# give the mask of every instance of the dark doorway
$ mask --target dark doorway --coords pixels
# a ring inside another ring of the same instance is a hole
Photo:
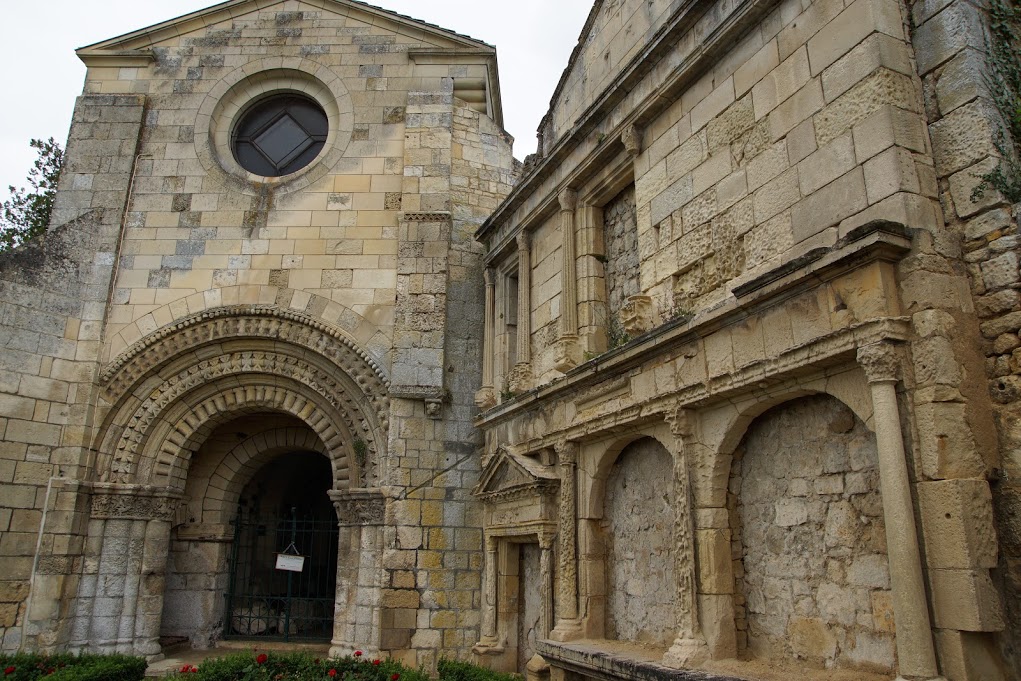
[[[224,625],[224,638],[256,638],[289,641],[327,641],[332,639],[337,565],[338,527],[332,503],[327,495],[332,479],[331,463],[319,453],[297,452],[283,455],[263,467],[246,486],[240,498],[238,514],[233,522],[234,538],[232,546]],[[294,558],[278,560],[280,554]],[[292,569],[280,569],[288,564]]]

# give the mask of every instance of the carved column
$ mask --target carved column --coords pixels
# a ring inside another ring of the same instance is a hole
[[[695,548],[691,490],[686,443],[692,440],[694,424],[691,410],[678,407],[666,416],[675,441],[674,454],[675,526],[675,577],[677,584],[678,635],[674,643],[663,659],[664,663],[674,667],[686,667],[698,664],[709,658],[709,650],[699,622],[698,609]]]
[[[558,455],[561,478],[560,491],[558,542],[560,583],[558,603],[557,624],[550,636],[552,640],[565,641],[579,637],[581,633],[578,602],[577,559],[577,520],[576,497],[578,443],[570,441],[564,441],[554,446]]]
[[[574,190],[566,189],[559,194],[562,238],[561,312],[560,333],[556,349],[555,368],[561,372],[565,372],[578,365],[581,359],[581,351],[578,341],[577,284],[576,257],[575,213],[577,194]]]
[[[513,369],[509,388],[516,393],[530,389],[532,379],[530,349],[530,309],[531,287],[530,241],[527,233],[521,232],[516,238],[518,249],[518,303],[517,336],[517,362]]]
[[[882,342],[858,348],[857,358],[864,371],[871,390],[874,424],[877,442],[880,478],[893,599],[900,676],[929,679],[937,678],[938,671],[935,656],[912,501],[909,475],[901,429],[896,387],[899,359],[892,344]]]
[[[382,597],[385,574],[382,560],[384,547],[383,529],[387,501],[379,490],[331,490],[328,494],[335,506],[339,528],[336,606],[334,613],[334,629],[330,652],[331,656],[349,655],[356,649],[361,649],[369,655],[376,655],[384,638]]]
[[[497,637],[497,622],[498,588],[497,578],[498,554],[499,543],[497,538],[492,536],[485,536],[485,577],[484,596],[482,613],[481,640],[474,648],[475,652],[483,654],[501,651]]]
[[[496,397],[493,382],[493,368],[494,354],[493,350],[495,330],[495,283],[493,269],[488,267],[484,270],[485,288],[484,335],[482,365],[482,386],[475,396],[475,403],[481,409],[488,409],[496,404]]]
[[[540,533],[539,537],[540,551],[540,580],[542,609],[540,613],[539,632],[539,638],[544,639],[549,637],[553,624],[554,617],[553,608],[553,592],[554,584],[553,561],[553,537],[547,533]]]

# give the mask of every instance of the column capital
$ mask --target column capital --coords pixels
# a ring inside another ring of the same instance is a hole
[[[530,244],[530,238],[528,233],[522,230],[516,237],[515,239],[517,246],[518,251],[525,251],[529,250]]]
[[[554,448],[557,454],[559,463],[571,466],[577,465],[579,446],[577,442],[569,440],[563,440],[554,444]]]
[[[495,273],[493,267],[486,267],[483,272],[485,285],[488,287],[495,287]]]
[[[669,426],[672,434],[677,438],[682,441],[689,439],[694,435],[695,421],[695,417],[694,410],[677,404],[665,414],[665,419]]]
[[[577,193],[575,190],[568,188],[564,188],[558,195],[558,199],[561,211],[575,211],[577,204]]]
[[[868,345],[859,347],[857,351],[857,361],[864,371],[869,383],[892,382],[897,381],[900,362],[895,346],[888,342],[878,342]]]

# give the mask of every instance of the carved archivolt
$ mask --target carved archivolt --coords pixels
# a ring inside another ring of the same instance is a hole
[[[361,463],[376,459],[375,453],[385,447],[389,404],[386,377],[375,363],[336,330],[293,311],[245,306],[212,310],[180,322],[140,341],[103,372],[105,395],[116,404],[102,451],[113,460],[102,479],[113,482],[131,482],[139,474],[139,462],[155,445],[148,441],[158,423],[167,420],[167,414],[189,396],[220,382],[224,386],[198,406],[190,396],[183,413],[170,420],[174,430],[158,444],[154,474],[158,477],[168,475],[183,457],[191,437],[216,415],[256,407],[290,412],[308,423],[322,439],[333,458],[341,454],[335,449],[361,440],[365,446]],[[229,341],[256,341],[258,349],[225,352],[217,356],[197,352],[202,346]],[[302,387],[299,391],[286,388],[288,384]],[[182,367],[170,373],[169,366]]]

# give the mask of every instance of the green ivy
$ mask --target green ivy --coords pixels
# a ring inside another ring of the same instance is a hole
[[[998,190],[1011,203],[1021,202],[1021,50],[1021,8],[1016,0],[990,0],[989,9],[991,39],[987,49],[987,60],[990,67],[989,82],[992,99],[1003,119],[1005,127],[994,142],[1002,160],[995,169],[981,177],[982,181],[972,193],[972,200],[978,200],[987,188]]]

